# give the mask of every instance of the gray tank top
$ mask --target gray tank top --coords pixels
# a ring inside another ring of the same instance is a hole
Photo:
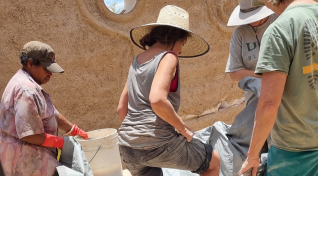
[[[141,65],[137,63],[137,56],[134,60],[130,68],[127,82],[128,86],[128,113],[119,130],[119,145],[130,147],[136,149],[154,149],[172,141],[178,136],[174,128],[174,127],[156,115],[152,109],[149,99],[150,92],[153,80],[157,71],[160,62],[163,57],[169,51],[163,51],[149,61]],[[169,92],[168,99],[171,103],[175,111],[178,112],[180,104],[180,89],[179,66],[178,64],[177,74],[178,84],[177,92]]]

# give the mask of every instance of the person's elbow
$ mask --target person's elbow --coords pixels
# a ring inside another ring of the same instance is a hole
[[[234,72],[230,72],[229,75],[232,81],[240,81],[240,77],[239,76],[238,71]]]
[[[165,101],[165,98],[161,97],[163,96],[157,95],[150,95],[149,100],[150,103],[153,110],[156,112],[156,111],[161,109]]]
[[[234,72],[230,72],[229,75],[231,80],[234,81],[236,80],[234,80],[235,78]]]
[[[117,109],[117,113],[121,120],[124,121],[125,118],[128,112],[128,107],[123,105],[119,105]]]

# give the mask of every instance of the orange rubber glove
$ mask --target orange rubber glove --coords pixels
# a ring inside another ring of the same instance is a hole
[[[79,128],[78,127],[76,124],[74,124],[71,130],[67,133],[66,134],[66,135],[71,136],[76,136],[78,135],[84,138],[86,139],[84,140],[88,140],[88,136],[87,133]]]
[[[62,137],[60,137],[48,134],[45,133],[46,137],[46,140],[45,141],[41,146],[49,147],[54,148],[62,149],[64,145],[64,138]]]

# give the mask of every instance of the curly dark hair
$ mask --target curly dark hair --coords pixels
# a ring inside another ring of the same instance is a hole
[[[35,66],[39,66],[40,65],[40,61],[37,60],[32,58],[27,57],[25,54],[21,53],[20,56],[20,60],[22,65],[25,66],[26,66],[29,60],[33,60],[32,61]]]
[[[169,26],[157,26],[152,29],[150,33],[146,34],[141,40],[140,38],[140,43],[144,50],[145,48],[146,50],[146,46],[150,47],[152,46],[157,42],[159,42],[166,45],[172,44],[179,40],[185,40],[191,36],[191,34],[185,30]]]

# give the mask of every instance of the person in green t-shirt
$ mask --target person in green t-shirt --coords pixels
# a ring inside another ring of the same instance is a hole
[[[263,36],[261,49],[255,73],[262,76],[262,87],[255,118],[253,134],[247,159],[240,170],[239,175],[252,168],[252,174],[255,175],[259,164],[258,154],[268,135],[271,131],[272,143],[268,156],[267,175],[318,175],[318,89],[317,85],[318,73],[318,5],[315,1],[309,0],[254,0],[252,6],[265,5],[276,13],[279,17],[274,23],[270,25]]]

